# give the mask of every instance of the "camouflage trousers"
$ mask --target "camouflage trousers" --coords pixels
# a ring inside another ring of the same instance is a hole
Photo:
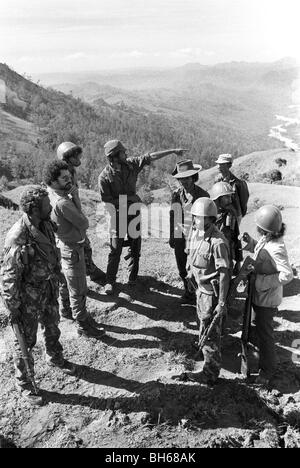
[[[37,340],[38,323],[40,323],[43,334],[47,360],[54,363],[63,360],[63,349],[59,341],[61,333],[58,327],[59,321],[59,309],[57,299],[54,295],[54,291],[49,283],[41,290],[39,290],[39,294],[34,300],[31,294],[27,294],[23,298],[23,304],[20,308],[22,314],[20,320],[29,355],[29,364],[34,374],[34,361],[32,352]],[[28,378],[23,357],[18,340],[14,338],[14,362],[16,379],[19,386],[28,384]],[[31,288],[30,293],[31,293],[33,288]]]
[[[204,363],[203,372],[210,380],[215,380],[218,378],[221,368],[221,333],[222,325],[221,321],[218,321],[204,347],[203,348]],[[215,296],[211,296],[203,293],[198,290],[197,295],[197,315],[200,323],[199,328],[199,338],[200,338],[204,330],[209,324],[212,318],[214,310],[217,304],[218,300]]]

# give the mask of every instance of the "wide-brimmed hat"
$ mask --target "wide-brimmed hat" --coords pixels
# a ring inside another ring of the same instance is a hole
[[[173,172],[172,171],[172,176],[173,176],[178,179],[180,178],[184,178],[192,176],[196,174],[201,171],[202,167],[201,165],[192,163],[192,160],[184,160],[177,163],[175,168]]]
[[[217,160],[215,162],[218,164],[228,164],[232,163],[232,155],[230,154],[222,154],[220,155],[219,155]]]

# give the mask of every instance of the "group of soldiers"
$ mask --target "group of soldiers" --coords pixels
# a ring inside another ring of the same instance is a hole
[[[45,167],[44,186],[33,186],[25,190],[20,200],[21,218],[7,234],[2,258],[1,275],[1,293],[13,330],[20,330],[26,346],[26,356],[19,340],[19,333],[15,333],[14,361],[17,387],[23,397],[33,404],[42,405],[42,397],[34,383],[34,362],[32,353],[37,337],[38,322],[44,333],[47,362],[70,375],[76,375],[76,367],[64,358],[58,325],[61,316],[76,321],[79,336],[99,338],[106,332],[87,312],[87,276],[104,286],[104,293],[113,296],[122,249],[128,245],[128,285],[135,285],[138,277],[141,248],[141,209],[131,211],[132,207],[141,203],[136,186],[139,172],[148,164],[172,154],[182,157],[186,150],[180,148],[152,153],[128,159],[126,147],[118,140],[110,140],[103,146],[108,163],[99,177],[99,191],[110,218],[110,248],[106,274],[93,263],[91,244],[87,236],[89,222],[82,210],[76,170],[80,165],[83,152],[81,147],[71,142],[64,142],[57,148],[57,158]],[[174,250],[180,277],[183,281],[184,291],[181,300],[196,303],[199,338],[216,313],[226,318],[226,300],[231,279],[238,273],[242,259],[242,240],[246,249],[255,250],[255,292],[253,300],[253,328],[257,331],[255,340],[260,352],[260,372],[258,377],[263,384],[269,381],[276,369],[275,350],[272,319],[282,298],[282,285],[290,282],[293,276],[283,239],[285,229],[279,209],[271,205],[260,208],[256,217],[257,228],[261,237],[257,244],[247,233],[240,235],[239,227],[242,217],[246,214],[249,195],[247,184],[231,173],[232,156],[224,153],[216,161],[219,175],[209,194],[196,183],[202,168],[188,159],[177,162],[173,175],[180,187],[173,193],[170,211],[170,245]],[[203,348],[204,366],[201,373],[191,373],[184,377],[209,385],[216,383],[221,367],[221,355],[220,346],[222,323],[221,319],[216,325]],[[133,220],[135,227],[134,232],[128,228]],[[125,232],[124,227],[124,196],[125,200]]]

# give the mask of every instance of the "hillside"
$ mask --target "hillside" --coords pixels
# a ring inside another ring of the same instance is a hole
[[[242,156],[234,160],[232,171],[235,175],[249,174],[248,182],[258,181],[263,179],[263,174],[267,173],[272,170],[277,169],[281,171],[282,175],[282,183],[285,185],[295,185],[300,186],[300,152],[293,152],[286,149],[273,149],[275,150],[270,150],[255,152]],[[212,185],[218,173],[217,166],[201,172],[200,175],[200,183],[204,188],[209,189]],[[286,160],[287,164],[285,166],[279,167],[275,161],[280,158]]]
[[[174,376],[187,369],[201,368],[202,360],[193,360],[196,332],[195,312],[193,307],[180,305],[178,301],[181,289],[173,253],[165,239],[148,238],[143,241],[140,281],[134,291],[128,287],[125,260],[121,261],[117,296],[109,298],[104,295],[102,289],[93,283],[89,284],[88,310],[106,328],[106,336],[100,340],[77,338],[74,324],[63,320],[60,325],[65,354],[77,367],[77,377],[68,377],[45,365],[41,334],[35,351],[37,379],[47,404],[39,409],[33,409],[20,403],[14,387],[11,354],[11,334],[7,327],[0,328],[0,370],[2,377],[0,393],[0,445],[10,444],[22,447],[184,447],[300,447],[300,377],[299,358],[293,343],[300,335],[299,308],[299,278],[295,279],[285,290],[285,297],[275,321],[276,346],[279,357],[279,368],[270,391],[255,386],[252,381],[244,382],[239,375],[239,335],[241,327],[241,311],[233,311],[223,342],[223,363],[220,378],[215,388],[173,380]],[[288,225],[286,240],[291,260],[299,275],[300,188],[250,183],[251,201],[281,203],[284,222]],[[99,195],[91,191],[82,191],[85,211],[91,219],[90,237],[92,241],[96,263],[105,269],[108,251],[106,241],[98,236],[98,223],[103,221],[98,206]],[[0,208],[0,243],[2,246],[5,233],[20,214]],[[243,221],[242,228],[254,234],[254,210]],[[17,203],[23,189],[19,187],[10,194]],[[3,308],[0,313],[3,319]]]
[[[276,122],[276,113],[284,114],[292,100],[292,85],[297,70],[289,63],[277,62],[273,64],[226,64],[205,68],[190,65],[177,70],[152,72],[148,71],[134,77],[125,75],[117,76],[109,82],[100,85],[96,83],[81,84],[73,96],[50,88],[44,88],[13,71],[6,65],[0,64],[0,83],[4,83],[0,116],[4,143],[0,152],[0,176],[5,175],[10,180],[30,180],[37,182],[41,180],[43,168],[47,161],[55,156],[55,149],[62,140],[71,140],[84,146],[83,164],[80,169],[80,179],[87,188],[96,188],[98,175],[106,163],[102,147],[108,139],[119,137],[129,149],[130,155],[136,155],[155,150],[181,146],[189,149],[189,156],[207,168],[211,166],[217,154],[230,151],[235,157],[263,148],[281,147],[282,143],[269,138],[270,129]],[[165,174],[171,172],[176,160],[171,157],[159,162],[143,174],[138,183],[150,189],[157,189],[165,183]],[[162,76],[170,82],[167,88],[157,87],[143,89],[137,84],[145,79],[153,77],[153,72],[162,87]],[[126,76],[136,85],[134,91],[126,89]],[[273,77],[280,73],[281,92],[278,93],[279,82]],[[123,80],[123,89],[112,86]],[[170,80],[170,73],[174,76],[174,80]]]

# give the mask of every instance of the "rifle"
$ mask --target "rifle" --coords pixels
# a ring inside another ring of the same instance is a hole
[[[21,349],[22,356],[25,364],[26,373],[33,387],[35,394],[38,395],[38,391],[36,383],[34,377],[34,375],[30,366],[30,359],[27,346],[24,335],[24,332],[22,327],[19,321],[15,321],[13,322],[12,323],[12,327],[18,341],[19,345]]]
[[[202,350],[210,336],[214,328],[218,321],[222,318],[223,314],[223,311],[220,311],[220,312],[214,315],[210,323],[203,332],[199,340],[199,345],[198,343],[199,349],[196,355],[197,356]],[[216,279],[212,279],[211,282],[215,296],[218,297],[218,289],[219,281]]]
[[[255,275],[252,271],[248,277],[247,299],[246,300],[245,309],[243,319],[243,323],[241,339],[241,351],[240,355],[241,359],[241,374],[246,378],[250,376],[250,372],[248,360],[248,348],[250,329],[251,325],[252,303],[252,298],[254,290],[255,279]]]

